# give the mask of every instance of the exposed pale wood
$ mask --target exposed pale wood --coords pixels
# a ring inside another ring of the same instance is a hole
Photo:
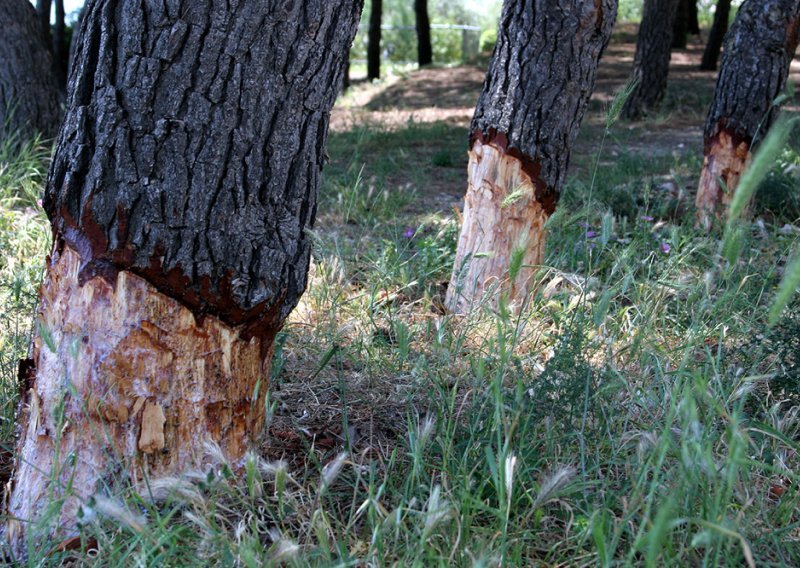
[[[524,170],[521,160],[508,154],[496,144],[476,141],[469,153],[468,182],[462,226],[453,275],[447,292],[446,307],[456,313],[465,313],[474,302],[482,299],[487,292],[492,292],[490,302],[496,302],[498,290],[507,293],[510,301],[519,304],[531,290],[531,279],[544,257],[545,232],[544,224],[548,216],[537,199],[535,183]],[[522,267],[514,279],[509,280],[509,266],[515,249],[522,252]]]
[[[85,263],[77,252],[67,246],[52,254],[37,316],[42,330],[34,344],[35,378],[25,398],[20,419],[26,432],[18,449],[15,486],[9,506],[9,515],[20,521],[38,518],[45,507],[62,498],[65,505],[57,522],[59,539],[73,534],[76,510],[89,495],[139,484],[144,479],[177,474],[189,468],[202,467],[204,441],[216,443],[235,465],[242,462],[249,443],[262,429],[269,365],[268,338],[241,339],[239,331],[208,315],[199,322],[188,308],[163,294],[139,276],[122,270],[112,280],[97,276],[81,284],[78,277]],[[10,537],[22,528],[12,521]]]
[[[715,138],[711,140],[707,147],[696,199],[698,221],[704,229],[709,230],[713,224],[715,219],[719,219],[728,208],[735,190],[741,177],[751,160],[751,154],[749,146],[746,141],[738,139],[726,130],[721,130]]]

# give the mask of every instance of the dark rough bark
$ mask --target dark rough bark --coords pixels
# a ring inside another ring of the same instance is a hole
[[[382,0],[371,0],[371,7],[368,34],[367,59],[367,80],[380,79],[381,55],[381,32],[382,10]]]
[[[415,0],[414,4],[416,23],[416,28],[418,51],[418,63],[420,67],[432,64],[432,47],[430,21],[427,0]]]
[[[742,169],[747,165],[752,148],[766,133],[780,110],[772,102],[785,88],[790,65],[798,44],[798,34],[800,30],[800,0],[746,0],[740,7],[735,20],[726,36],[721,66],[712,103],[708,114],[704,133],[705,157],[703,171],[698,189],[697,204],[701,223],[708,228],[712,215],[720,215],[719,206],[727,204],[737,184]],[[726,191],[717,183],[720,177],[725,183]],[[732,167],[731,160],[737,163]]]
[[[78,234],[87,240],[87,270],[98,270],[105,264],[134,271],[199,312],[215,314],[232,324],[275,325],[289,313],[304,289],[311,245],[304,231],[311,226],[316,208],[316,193],[330,108],[334,103],[351,39],[349,27],[359,1],[267,2],[252,0],[227,11],[187,0],[144,11],[139,3],[108,0],[89,4],[78,49],[65,122],[50,173],[44,204],[58,239]]]
[[[50,48],[52,40],[51,33],[51,16],[52,0],[37,0],[36,6],[36,10],[40,28],[46,45]]]
[[[514,301],[522,301],[530,290],[532,275],[543,259],[545,219],[553,212],[566,176],[571,147],[577,134],[594,86],[598,60],[610,37],[617,10],[617,0],[590,2],[579,0],[505,0],[499,24],[497,43],[471,125],[469,179],[463,222],[453,274],[448,292],[447,305],[453,311],[464,311],[496,282],[501,283],[509,281],[509,263],[516,250],[523,250],[523,268],[506,287]],[[503,203],[510,193],[516,194],[512,203]]]
[[[48,138],[55,136],[59,125],[61,112],[56,85],[51,74],[51,56],[42,38],[41,25],[33,6],[26,0],[1,0],[0,5],[0,99],[0,139],[17,132],[21,137],[29,137],[36,131]]]
[[[624,115],[630,119],[638,119],[660,102],[666,90],[674,21],[679,0],[645,0],[643,16],[637,39],[633,78],[638,84],[628,99],[624,108]]]
[[[715,71],[725,36],[727,32],[730,13],[731,0],[718,0],[716,6],[714,17],[708,40],[701,60],[700,69],[708,71]]]
[[[60,90],[65,91],[66,87],[66,69],[68,62],[68,48],[65,37],[65,13],[63,0],[55,0],[55,19],[53,27],[52,49],[53,59],[53,71]]]
[[[81,32],[81,26],[86,10],[86,5],[80,10],[79,15],[74,24],[73,31],[70,43],[67,70],[67,78],[71,74],[73,67],[74,59],[78,44]]]
[[[57,498],[65,501],[44,538],[73,533],[79,504],[95,493],[141,489],[142,480],[174,475],[203,464],[204,444],[215,444],[238,469],[251,442],[260,436],[274,335],[305,289],[311,246],[308,230],[313,226],[329,118],[360,17],[362,0],[243,0],[236,2],[94,0],[87,5],[69,89],[68,110],[47,182],[44,205],[52,225],[54,243],[41,292],[38,318],[42,332],[34,339],[32,359],[24,366],[17,466],[7,512],[6,538],[17,553],[25,552],[27,520],[36,519]]]
[[[679,0],[675,18],[673,25],[673,30],[672,49],[685,49],[687,46],[687,37],[689,32],[690,18],[690,5],[694,0]]]

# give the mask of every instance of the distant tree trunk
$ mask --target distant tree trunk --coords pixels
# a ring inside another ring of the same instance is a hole
[[[674,21],[677,13],[678,0],[645,0],[644,11],[637,39],[633,78],[637,81],[637,86],[627,100],[624,109],[624,115],[630,119],[639,119],[658,104],[662,99],[666,90]]]
[[[750,162],[752,148],[771,126],[779,110],[772,103],[785,87],[791,61],[797,48],[800,25],[800,0],[746,0],[740,7],[735,20],[726,37],[721,66],[712,103],[706,122],[704,136],[704,161],[696,201],[699,224],[708,230],[728,206],[742,174]]]
[[[414,5],[416,21],[416,27],[418,50],[418,63],[420,67],[432,64],[432,48],[430,23],[427,0],[415,0]]]
[[[715,71],[725,35],[728,29],[728,23],[730,14],[731,0],[718,0],[716,6],[714,17],[708,40],[701,60],[700,69],[708,71]]]
[[[699,22],[699,18],[697,0],[690,0],[688,7],[688,32],[694,35],[699,35],[701,32]]]
[[[157,478],[203,466],[205,447],[216,444],[236,468],[241,467],[247,448],[259,437],[264,417],[273,339],[306,286],[311,243],[307,231],[313,224],[328,121],[360,15],[361,0],[245,0],[234,4],[192,0],[144,3],[95,0],[88,4],[69,91],[68,112],[48,178],[44,205],[52,224],[54,242],[40,294],[39,328],[30,359],[20,366],[25,396],[20,410],[21,432],[5,533],[14,550],[22,554],[37,536],[49,539],[72,536],[79,506],[94,493],[114,494]],[[64,504],[47,525],[26,536],[31,521],[59,500]]]
[[[446,305],[451,311],[463,313],[489,291],[506,293],[512,302],[520,304],[531,290],[533,276],[544,258],[545,222],[554,210],[566,176],[571,146],[577,134],[594,86],[598,60],[609,39],[617,11],[617,0],[607,0],[586,3],[582,0],[505,0],[499,25],[497,43],[471,125],[468,178],[463,220],[452,277],[447,292]]]
[[[51,29],[51,16],[52,0],[37,0],[36,7],[37,17],[38,15],[39,26],[46,46],[47,46],[49,50],[52,44]]]
[[[679,0],[673,25],[673,36],[671,48],[675,49],[686,49],[687,45],[687,37],[689,32],[690,18],[690,4],[693,0]]]
[[[58,91],[51,72],[51,57],[42,37],[41,24],[33,7],[28,0],[1,0],[0,5],[0,99],[0,140],[14,133],[25,139],[37,132],[48,138],[54,137],[59,126],[61,112],[58,97]]]
[[[53,28],[53,46],[52,50],[53,56],[53,71],[60,90],[65,92],[66,88],[66,69],[68,61],[68,51],[65,38],[65,17],[64,4],[63,0],[55,0],[55,20]]]
[[[367,80],[380,79],[381,55],[381,34],[382,12],[382,0],[371,0],[371,7],[368,34],[367,57]]]

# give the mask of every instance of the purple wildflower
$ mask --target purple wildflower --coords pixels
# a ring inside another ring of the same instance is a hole
[[[586,231],[586,238],[588,239],[592,239],[598,236],[598,233],[597,233],[593,230],[590,229]]]
[[[410,238],[414,237],[416,231],[412,228],[410,227],[406,227],[403,233],[403,237],[407,238],[411,239]]]
[[[654,217],[647,215],[643,215],[639,218],[644,221],[650,222],[654,221]]]
[[[671,246],[666,242],[662,242],[660,246],[661,251],[665,254],[669,254],[671,250]]]

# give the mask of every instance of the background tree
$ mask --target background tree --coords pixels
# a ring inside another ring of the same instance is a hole
[[[44,39],[45,43],[48,47],[52,45],[51,22],[52,0],[37,0],[36,5],[36,11],[39,22],[40,29]]]
[[[381,40],[382,8],[382,0],[371,0],[370,14],[368,36],[367,59],[367,80],[380,79],[381,55]]]
[[[689,33],[690,19],[690,4],[693,3],[692,0],[679,0],[673,25],[673,30],[672,49],[685,49],[687,46],[687,37]]]
[[[417,37],[417,43],[418,63],[420,67],[430,65],[433,59],[431,37],[431,31],[427,0],[414,0],[415,20],[415,25]]]
[[[55,18],[53,28],[52,46],[53,64],[53,71],[60,90],[65,91],[66,87],[66,77],[68,58],[68,47],[65,34],[65,13],[63,0],[54,0],[55,8]]]
[[[62,533],[72,531],[79,502],[96,492],[113,492],[202,464],[205,443],[216,444],[237,468],[263,425],[273,339],[305,288],[311,246],[307,231],[313,224],[329,116],[360,15],[360,0],[309,0],[302,2],[247,0],[234,5],[189,1],[147,4],[99,0],[88,4],[70,88],[68,110],[48,179],[44,206],[52,225],[54,242],[40,294],[39,325],[31,359],[20,365],[25,394],[20,414],[21,431],[6,534],[18,551],[24,547],[25,522],[62,500],[63,507],[53,519]]]
[[[0,53],[0,128],[0,139],[15,133],[26,138],[37,132],[48,138],[55,136],[59,125],[61,113],[58,98],[58,92],[51,70],[51,58],[41,32],[41,23],[33,6],[26,0],[3,0],[0,4]]]
[[[501,285],[513,300],[522,301],[530,290],[531,278],[543,261],[545,237],[544,223],[553,212],[566,175],[571,146],[576,136],[594,85],[598,60],[609,39],[616,14],[617,2],[613,0],[588,3],[581,0],[506,0],[499,23],[497,43],[471,125],[467,193],[455,264],[445,302],[451,311],[462,312],[496,285]]]
[[[639,119],[649,110],[655,107],[662,99],[666,90],[674,21],[677,11],[679,0],[645,0],[643,14],[637,38],[633,77],[638,83],[626,102],[623,113],[628,119]]]
[[[704,162],[696,199],[698,222],[709,230],[715,217],[719,217],[728,205],[741,176],[750,161],[752,148],[771,126],[780,110],[772,103],[785,87],[791,61],[797,48],[800,23],[800,0],[746,0],[739,9],[735,20],[726,37],[721,66],[712,103],[707,118],[704,135]]]
[[[715,12],[707,43],[704,50],[700,66],[700,70],[715,71],[725,35],[727,33],[730,14],[731,0],[718,0],[716,4]]]

